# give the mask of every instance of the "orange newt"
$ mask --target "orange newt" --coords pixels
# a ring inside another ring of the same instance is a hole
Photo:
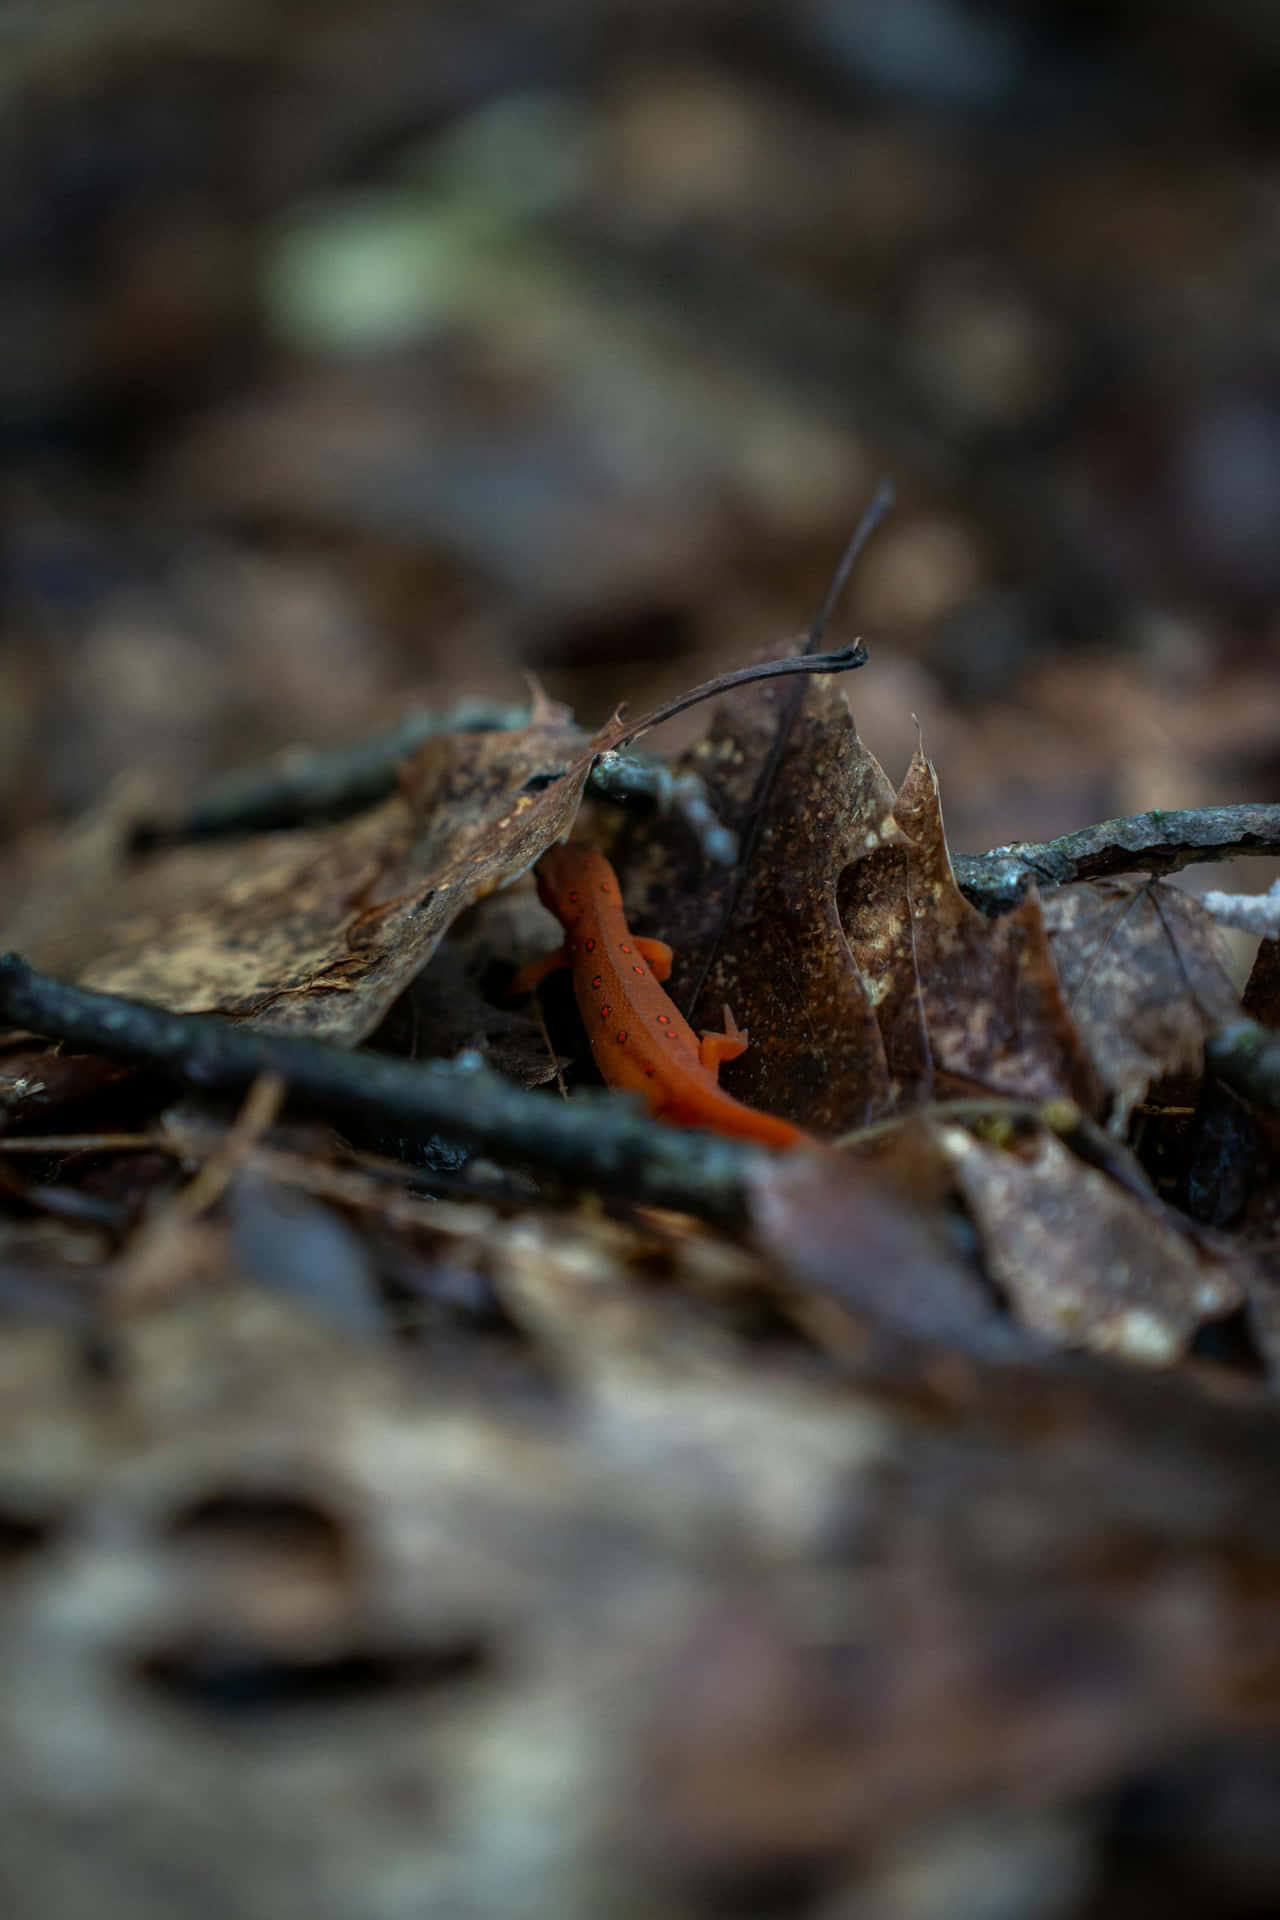
[[[749,1041],[725,1007],[725,1030],[696,1037],[660,984],[670,976],[673,950],[661,941],[635,937],[627,926],[616,876],[602,853],[577,842],[550,847],[536,867],[541,902],[561,921],[567,936],[561,948],[521,969],[508,988],[509,995],[526,994],[557,968],[571,966],[576,996],[598,1068],[609,1086],[639,1093],[654,1114],[677,1126],[708,1129],[782,1148],[813,1143],[813,1138],[791,1123],[739,1103],[717,1085],[720,1063],[741,1056]]]

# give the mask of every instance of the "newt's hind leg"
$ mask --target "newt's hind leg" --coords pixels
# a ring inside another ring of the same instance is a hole
[[[724,1008],[724,1032],[704,1031],[700,1038],[699,1055],[701,1065],[717,1075],[721,1064],[739,1057],[747,1050],[749,1039],[748,1033],[739,1028],[729,1008],[726,1004]]]
[[[634,937],[633,943],[637,950],[647,962],[656,980],[660,983],[664,982],[670,977],[673,961],[673,950],[668,944],[659,940],[643,937]]]

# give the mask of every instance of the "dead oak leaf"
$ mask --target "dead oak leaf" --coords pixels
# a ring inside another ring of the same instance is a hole
[[[572,823],[597,746],[574,725],[568,710],[538,697],[527,726],[513,732],[445,734],[431,738],[406,764],[398,794],[352,819],[296,832],[276,832],[233,843],[181,847],[102,866],[88,886],[65,898],[27,953],[32,962],[92,987],[186,1011],[219,1011],[271,1030],[312,1034],[351,1046],[369,1036],[408,982],[420,972],[461,910],[526,870]],[[602,735],[608,745],[618,729],[612,724]]]
[[[1015,910],[994,920],[984,916],[964,898],[956,884],[946,840],[936,773],[922,750],[918,750],[894,803],[893,818],[901,837],[875,867],[855,869],[841,880],[840,898],[845,929],[854,959],[873,993],[896,1106],[982,1091],[1037,1101],[1064,1092],[1088,1110],[1097,1102],[1097,1084],[1065,1003],[1052,959],[1037,895],[1030,891]]]
[[[639,930],[657,932],[675,948],[670,992],[695,1024],[719,1028],[726,1003],[752,1038],[747,1054],[724,1069],[723,1083],[735,1096],[821,1132],[838,1132],[879,1112],[886,1084],[883,1055],[870,999],[852,964],[834,900],[838,875],[888,820],[894,789],[859,743],[842,689],[824,677],[808,682],[800,701],[775,682],[735,692],[717,703],[708,735],[683,762],[702,781],[716,818],[743,839],[762,803],[758,788],[781,726],[795,714],[746,869],[709,869],[696,848],[675,837],[634,836],[621,858],[630,916]]]
[[[1112,1125],[1121,1128],[1153,1082],[1177,1073],[1202,1074],[1206,1035],[1226,1020],[1239,1017],[1239,1002],[1225,966],[1221,938],[1212,919],[1185,890],[1159,880],[1132,881],[1108,880],[1063,886],[1045,897],[1044,913],[1056,966],[1079,1033],[1113,1102]]]
[[[886,1106],[888,1076],[873,987],[855,965],[837,905],[842,876],[873,864],[902,838],[892,816],[893,789],[879,764],[859,739],[844,690],[829,679],[807,685],[781,755],[752,854],[696,1002],[693,1024],[715,1026],[726,1003],[752,1035],[751,1049],[723,1077],[736,1098],[791,1118],[820,1134],[838,1133],[871,1120]],[[768,753],[779,718],[772,700],[755,698],[750,715],[735,715],[731,764],[738,805],[721,814],[732,824],[750,809],[756,776]]]
[[[816,679],[794,711],[773,688],[753,689],[718,704],[711,733],[692,759],[720,819],[742,836],[750,854],[746,871],[711,877],[651,852],[645,857],[638,917],[677,947],[672,995],[698,1025],[717,1026],[725,1003],[752,1036],[748,1053],[724,1069],[724,1084],[735,1096],[827,1135],[855,1128],[893,1108],[976,1091],[1037,1100],[1065,1093],[1087,1109],[1098,1102],[1097,1084],[1062,997],[1035,895],[998,921],[986,918],[963,897],[952,874],[934,770],[919,752],[898,794],[857,733],[842,688]],[[790,726],[769,786],[761,790],[781,726]]]
[[[671,994],[696,1026],[720,1027],[726,1003],[752,1038],[747,1054],[724,1068],[722,1081],[735,1097],[826,1135],[862,1124],[884,1109],[888,1080],[872,996],[853,963],[836,904],[840,876],[851,864],[872,860],[883,841],[900,837],[891,817],[893,786],[859,740],[843,689],[827,676],[808,681],[800,698],[775,682],[738,691],[717,703],[708,735],[684,764],[702,780],[716,817],[737,834],[750,853],[745,867],[709,871],[693,852],[651,842],[628,861],[628,900],[640,927],[660,933],[676,949]],[[790,727],[767,793],[758,791],[781,727]]]
[[[962,1128],[951,1126],[937,1130],[982,1244],[987,1267],[1024,1325],[1066,1345],[1083,1347],[1145,1365],[1169,1365],[1179,1357],[1202,1322],[1223,1315],[1241,1304],[1240,1285],[1225,1265],[1199,1249],[1164,1215],[1078,1160],[1050,1131],[1039,1131],[1031,1143],[1004,1150],[982,1143]]]

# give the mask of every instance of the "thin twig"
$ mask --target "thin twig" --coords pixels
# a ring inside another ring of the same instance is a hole
[[[164,1134],[156,1132],[104,1132],[79,1134],[0,1136],[0,1155],[68,1155],[86,1153],[141,1152],[155,1151],[180,1158],[183,1150]]]
[[[813,654],[818,651],[829,623],[853,569],[869,541],[895,503],[896,495],[895,485],[887,475],[879,481],[871,500],[860,517],[833,574],[822,602],[808,632],[805,654]]]
[[[107,1275],[106,1290],[113,1312],[127,1312],[149,1301],[167,1298],[182,1290],[200,1268],[199,1241],[192,1242],[191,1228],[220,1201],[251,1150],[273,1124],[283,1104],[286,1088],[280,1075],[266,1072],[252,1080],[237,1118],[186,1185],[157,1208],[149,1211]]]
[[[804,698],[803,686],[797,681],[782,700],[770,748],[758,775],[746,808],[737,859],[714,936],[708,943],[682,1011],[692,1018],[728,928],[738,909],[763,826],[764,815]],[[806,636],[804,652],[796,658],[814,668],[822,656],[817,650],[855,562],[895,501],[892,483],[886,478],[880,482],[847,543]]]
[[[1169,811],[1155,810],[1094,824],[1045,843],[1012,843],[973,857],[958,856],[952,861],[958,882],[969,899],[988,912],[1014,907],[1032,882],[1044,887],[1132,872],[1169,873],[1199,862],[1280,853],[1280,804],[1249,804]]]
[[[226,774],[208,784],[181,813],[170,819],[140,822],[133,832],[137,848],[291,828],[343,818],[381,801],[396,790],[399,767],[429,739],[443,733],[509,731],[528,723],[528,706],[471,699],[443,711],[413,707],[391,729],[361,741],[332,748],[293,747],[264,764]]]
[[[414,708],[391,731],[336,749],[295,748],[265,765],[233,773],[214,782],[176,818],[140,821],[133,830],[133,846],[140,851],[182,842],[286,829],[343,818],[381,801],[395,791],[401,765],[429,739],[445,733],[512,731],[528,723],[529,708],[475,700],[462,702],[446,713]],[[618,717],[616,734],[588,777],[604,797],[615,797],[622,782],[635,793],[647,784],[661,802],[657,779],[648,782],[632,768],[622,771],[614,758],[620,748],[684,710],[739,685],[786,674],[851,671],[867,662],[862,642],[817,657],[812,629],[805,653],[762,663],[708,681],[628,724]],[[697,797],[687,780],[682,787],[667,775],[666,802],[687,811],[694,831],[711,835],[705,847],[712,859],[727,860],[724,832],[698,808]],[[851,565],[852,541],[841,566]]]
[[[845,648],[825,653],[807,651],[763,662],[716,677],[656,708],[634,723],[622,724],[621,711],[619,717],[620,731],[610,745],[615,750],[695,705],[746,685],[776,677],[813,674],[838,674],[853,670],[867,663],[868,655],[864,644],[859,640]]]

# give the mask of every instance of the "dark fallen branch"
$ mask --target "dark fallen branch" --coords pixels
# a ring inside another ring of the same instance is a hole
[[[1280,805],[1257,804],[1168,811],[1154,810],[1093,825],[1042,844],[1014,843],[977,856],[954,858],[957,881],[968,898],[985,911],[998,911],[1014,906],[1032,881],[1042,887],[1107,877],[1137,870],[1162,875],[1199,862],[1280,853]]]
[[[346,746],[328,749],[294,748],[262,765],[238,771],[211,782],[183,813],[169,820],[142,823],[135,832],[135,843],[141,847],[270,831],[343,818],[377,803],[395,791],[399,767],[432,736],[455,731],[510,731],[528,723],[529,706],[468,699],[447,710],[412,709],[389,731]]]
[[[382,801],[396,791],[400,767],[429,739],[444,733],[514,731],[528,723],[529,707],[469,699],[446,711],[413,709],[391,731],[335,749],[294,748],[264,764],[224,776],[210,783],[182,814],[138,824],[133,839],[137,851],[181,843],[290,829],[342,819]],[[731,863],[737,843],[709,809],[703,784],[694,774],[675,775],[664,762],[642,754],[606,751],[591,770],[586,789],[596,797],[614,802],[647,804],[682,819],[710,862]]]
[[[212,783],[184,812],[172,818],[142,821],[133,830],[133,846],[139,851],[177,843],[285,829],[344,818],[382,800],[395,791],[402,763],[430,738],[448,732],[515,730],[529,721],[528,707],[466,700],[445,713],[415,708],[387,733],[336,750],[294,749],[262,766],[231,774]],[[620,752],[629,742],[688,708],[741,685],[778,676],[848,672],[866,663],[866,647],[859,641],[831,653],[782,657],[719,676],[631,722],[620,712],[589,775],[588,787],[605,799],[646,798],[683,816],[710,861],[731,863],[737,845],[711,813],[696,775],[675,776],[655,762]]]
[[[637,1202],[674,1208],[731,1225],[744,1221],[746,1174],[760,1150],[728,1139],[667,1128],[614,1095],[584,1095],[566,1103],[518,1089],[483,1067],[441,1062],[422,1065],[297,1037],[265,1034],[210,1015],[174,1014],[146,1004],[59,983],[10,954],[0,959],[0,1023],[115,1058],[147,1065],[202,1091],[239,1093],[263,1073],[279,1074],[295,1100],[336,1120],[355,1119],[426,1140],[432,1133],[555,1174],[570,1184],[597,1187]]]
[[[1280,1113],[1280,1030],[1268,1028],[1246,1019],[1230,1024],[1211,1036],[1206,1045],[1206,1065],[1221,1081],[1255,1105],[1271,1113]]]

